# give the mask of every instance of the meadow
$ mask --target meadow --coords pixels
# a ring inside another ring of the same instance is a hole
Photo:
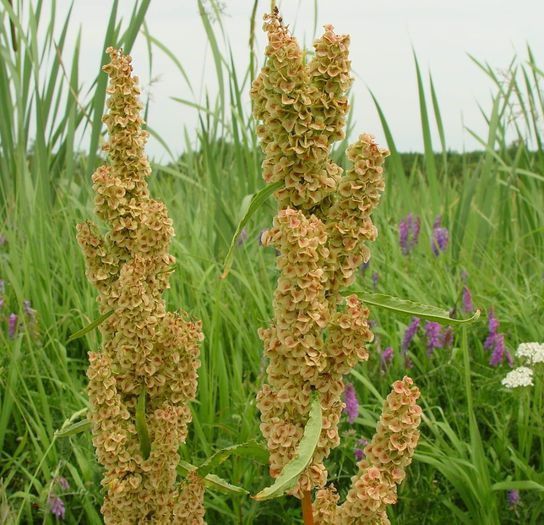
[[[489,76],[495,90],[479,152],[448,152],[436,93],[415,62],[414,79],[418,87],[424,151],[418,154],[399,153],[386,118],[376,100],[391,155],[386,159],[384,196],[373,217],[379,233],[369,265],[361,268],[353,289],[384,293],[443,308],[453,317],[470,317],[479,308],[481,318],[470,324],[442,328],[381,308],[370,306],[375,339],[369,346],[370,360],[357,366],[346,379],[359,401],[356,417],[341,416],[341,444],[328,458],[329,476],[341,490],[347,490],[362,442],[371,436],[390,385],[407,373],[421,389],[421,437],[397,503],[388,510],[393,524],[538,524],[544,522],[544,482],[543,363],[535,364],[534,386],[508,389],[500,382],[521,360],[515,353],[520,343],[543,341],[544,305],[544,73],[529,48],[503,77],[481,62],[481,74]],[[85,277],[85,262],[75,237],[77,224],[94,215],[90,176],[100,163],[107,76],[98,72],[91,93],[83,92],[79,82],[78,45],[71,57],[62,53],[69,20],[55,28],[50,8],[37,0],[16,13],[8,0],[0,0],[2,30],[0,41],[0,523],[58,523],[60,499],[63,522],[101,524],[101,468],[96,460],[89,429],[62,435],[58,430],[78,422],[87,406],[87,352],[100,346],[100,331],[90,330],[76,340],[70,337],[99,317],[95,291]],[[151,193],[166,204],[176,233],[170,249],[177,261],[165,299],[171,310],[181,306],[202,321],[204,336],[196,401],[191,406],[193,417],[187,441],[180,449],[182,459],[197,466],[217,452],[242,443],[252,444],[215,462],[214,474],[254,495],[270,483],[266,448],[260,435],[256,394],[266,375],[262,344],[256,331],[272,317],[272,299],[277,275],[274,250],[260,245],[261,232],[270,226],[276,209],[273,199],[266,200],[244,227],[236,243],[232,268],[227,278],[220,279],[229,245],[239,222],[243,200],[264,187],[254,118],[240,94],[249,90],[254,71],[237,71],[231,56],[222,51],[207,11],[200,9],[223,85],[218,97],[200,110],[200,126],[188,133],[184,152],[176,162],[152,164]],[[207,523],[278,524],[302,523],[298,501],[289,497],[262,502],[215,486],[205,492]],[[130,22],[117,20],[116,3],[104,25],[104,48],[115,44],[129,52],[142,30],[149,1],[138,2]],[[344,167],[347,138],[334,146],[333,159]],[[75,150],[76,138],[84,129],[89,139],[86,151]],[[147,34],[151,54],[162,44]],[[438,129],[440,144],[432,144],[431,129]]]

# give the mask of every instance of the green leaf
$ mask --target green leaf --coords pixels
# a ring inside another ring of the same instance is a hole
[[[216,452],[200,465],[197,469],[197,473],[200,477],[204,477],[224,462],[232,455],[242,455],[254,457],[261,459],[263,456],[268,457],[265,449],[254,440],[248,442],[227,447]]]
[[[72,334],[68,339],[66,343],[67,344],[73,341],[82,337],[97,327],[108,318],[113,314],[114,310],[110,310],[96,319],[88,325],[82,329]]]
[[[523,480],[519,481],[505,481],[496,483],[491,486],[492,490],[536,490],[540,492],[544,492],[544,485],[538,483],[534,481],[528,480]]]
[[[73,414],[69,418],[65,420],[60,429],[56,430],[54,434],[55,438],[62,438],[69,437],[78,433],[88,431],[90,428],[90,422],[86,416],[89,409],[85,408],[78,411]],[[74,422],[81,417],[85,417],[80,421]]]
[[[384,294],[359,291],[345,293],[356,293],[364,303],[383,308],[400,313],[411,315],[448,325],[456,325],[475,322],[480,316],[480,310],[477,310],[471,318],[461,319],[455,319],[450,317],[448,311],[435,306],[427,305],[404,299]]]
[[[151,448],[148,429],[145,414],[146,416],[146,393],[145,388],[143,388],[138,399],[136,410],[136,416],[135,420],[137,433],[139,438],[140,445],[140,449],[142,456],[146,461],[149,457]]]
[[[221,279],[225,279],[230,271],[232,264],[237,240],[244,227],[248,222],[251,217],[274,192],[280,189],[283,185],[283,181],[279,181],[268,185],[256,193],[248,195],[243,199],[240,210],[240,219],[229,247],[224,263],[224,270],[220,277]]]
[[[221,478],[213,474],[207,474],[204,478],[205,484],[210,488],[218,490],[232,494],[243,495],[249,494],[249,492],[243,488],[232,484]],[[185,461],[180,460],[177,471],[186,476],[189,472],[198,470],[199,468]]]
[[[82,432],[86,432],[90,430],[91,424],[89,420],[85,418],[85,419],[67,426],[56,431],[54,435],[58,438],[64,438],[69,437]]]
[[[274,484],[264,489],[252,498],[261,501],[281,496],[287,491],[295,485],[300,475],[311,462],[316,447],[318,443],[322,428],[322,413],[319,395],[316,391],[313,397],[308,420],[301,440],[297,448],[295,457],[289,463],[285,465],[280,474],[276,479]]]

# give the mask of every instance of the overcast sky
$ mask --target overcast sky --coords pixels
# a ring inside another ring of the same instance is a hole
[[[412,49],[416,52],[425,78],[431,71],[439,100],[449,148],[459,150],[475,148],[477,144],[464,127],[484,134],[485,124],[478,105],[488,110],[490,106],[492,84],[469,58],[470,54],[500,70],[505,69],[515,55],[525,60],[527,43],[531,46],[541,67],[544,61],[544,0],[374,0],[318,0],[318,27],[331,22],[337,32],[351,34],[351,57],[355,80],[352,89],[355,105],[356,132],[369,131],[383,141],[381,126],[369,92],[373,91],[386,115],[398,147],[402,151],[421,150],[422,142],[415,72]],[[151,34],[160,39],[177,57],[187,71],[194,88],[196,102],[201,102],[206,91],[213,96],[217,88],[212,57],[198,12],[196,0],[153,0],[146,19]],[[155,80],[150,87],[145,39],[140,36],[132,52],[135,69],[152,95],[149,123],[177,153],[183,149],[183,128],[194,129],[197,125],[196,111],[171,100],[172,96],[188,99],[192,96],[185,81],[166,56],[157,49],[154,53],[153,76]],[[112,0],[75,0],[71,29],[73,42],[78,29],[82,26],[81,79],[87,86],[96,73]],[[240,72],[244,71],[248,60],[249,19],[254,0],[225,0],[224,27]],[[278,4],[284,19],[294,31],[301,44],[311,46],[313,40],[314,0],[279,0]],[[258,5],[257,50],[261,58],[265,42],[260,27],[263,13],[271,6],[269,0],[260,0]],[[134,0],[120,0],[120,14],[128,18],[134,4]],[[156,158],[165,157],[161,146],[151,139],[148,151]],[[61,11],[69,2],[59,2]]]

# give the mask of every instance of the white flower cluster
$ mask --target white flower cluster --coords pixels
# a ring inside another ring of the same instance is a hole
[[[525,364],[529,366],[522,366],[515,369],[508,373],[502,381],[503,386],[509,389],[521,387],[533,386],[533,369],[529,367],[534,365],[544,363],[544,343],[527,342],[525,343],[521,343],[516,351],[516,356],[526,363]]]
[[[525,361],[529,364],[533,365],[539,363],[544,363],[544,343],[529,342],[525,343],[521,343],[516,351],[516,355]]]
[[[521,387],[533,386],[533,371],[531,368],[522,366],[515,369],[509,372],[502,381],[503,386],[510,389]]]

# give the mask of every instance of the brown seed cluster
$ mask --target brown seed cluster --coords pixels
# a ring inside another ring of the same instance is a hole
[[[353,502],[353,498],[369,498],[377,471],[388,490],[387,497],[379,499],[381,505],[393,501],[390,482],[395,485],[402,469],[409,463],[418,435],[405,429],[387,430],[390,418],[398,425],[398,417],[414,430],[419,422],[411,412],[419,414],[415,394],[396,394],[388,399],[391,405],[384,413],[376,436],[367,452],[373,463],[363,467],[345,504],[339,507],[335,489],[323,489],[328,475],[323,462],[339,443],[338,424],[342,410],[343,377],[359,362],[369,357],[365,346],[373,337],[368,325],[368,310],[355,295],[344,298],[339,292],[353,282],[357,267],[371,257],[366,242],[375,240],[377,232],[370,217],[384,189],[383,166],[387,151],[378,147],[370,135],[364,134],[346,152],[352,166],[346,173],[329,158],[332,144],[344,136],[345,117],[348,107],[346,94],[351,82],[348,55],[349,37],[336,35],[331,26],[326,26],[324,35],[314,44],[316,54],[308,63],[294,38],[283,24],[276,11],[265,17],[264,29],[268,34],[267,61],[252,87],[254,114],[259,123],[257,129],[264,155],[263,176],[267,183],[282,181],[283,186],[276,194],[280,209],[271,229],[263,235],[263,245],[275,247],[278,253],[277,264],[280,273],[274,298],[274,317],[269,326],[259,331],[268,359],[267,380],[258,394],[257,403],[261,413],[261,428],[270,452],[270,473],[275,478],[294,456],[308,418],[312,390],[319,390],[323,416],[323,429],[313,459],[290,493],[300,498],[305,491],[320,487],[314,507],[317,523],[341,523],[334,520],[366,512],[364,504]],[[400,465],[389,471],[375,459],[386,445],[398,443],[408,435],[413,440],[390,459],[380,456],[385,462]],[[400,408],[392,410],[399,397],[410,400],[410,420]],[[409,379],[394,385],[408,385]]]
[[[337,508],[338,495],[332,486],[318,491],[314,506],[317,525],[386,525],[390,523],[386,511],[387,505],[397,503],[397,486],[404,480],[406,468],[411,462],[419,437],[418,427],[421,419],[421,408],[415,403],[421,394],[410,378],[405,376],[402,380],[396,381],[385,402],[376,432],[371,442],[364,450],[365,456],[359,463],[359,472],[352,479],[352,485],[343,504]]]
[[[93,439],[98,458],[105,470],[102,483],[107,491],[102,510],[106,524],[187,523],[181,510],[189,504],[203,509],[201,482],[194,479],[195,488],[180,490],[176,483],[179,445],[185,441],[191,414],[188,404],[196,395],[200,345],[203,338],[200,321],[192,321],[185,312],[167,313],[162,295],[167,288],[174,259],[167,251],[174,232],[164,204],[150,197],[146,180],[151,172],[144,150],[147,134],[142,128],[139,82],[132,74],[131,57],[109,47],[111,62],[103,68],[109,77],[107,112],[103,119],[109,132],[109,140],[104,149],[108,154],[109,163],[99,168],[92,177],[97,216],[109,225],[108,233],[101,235],[98,226],[88,221],[79,225],[77,237],[86,258],[87,276],[99,291],[98,301],[102,313],[114,311],[101,326],[103,342],[101,351],[89,353],[88,388]],[[149,458],[142,457],[135,421],[137,400],[141,394],[146,396],[146,419],[151,445]],[[186,502],[192,490],[199,500]],[[203,523],[203,510],[196,519],[191,523]]]

